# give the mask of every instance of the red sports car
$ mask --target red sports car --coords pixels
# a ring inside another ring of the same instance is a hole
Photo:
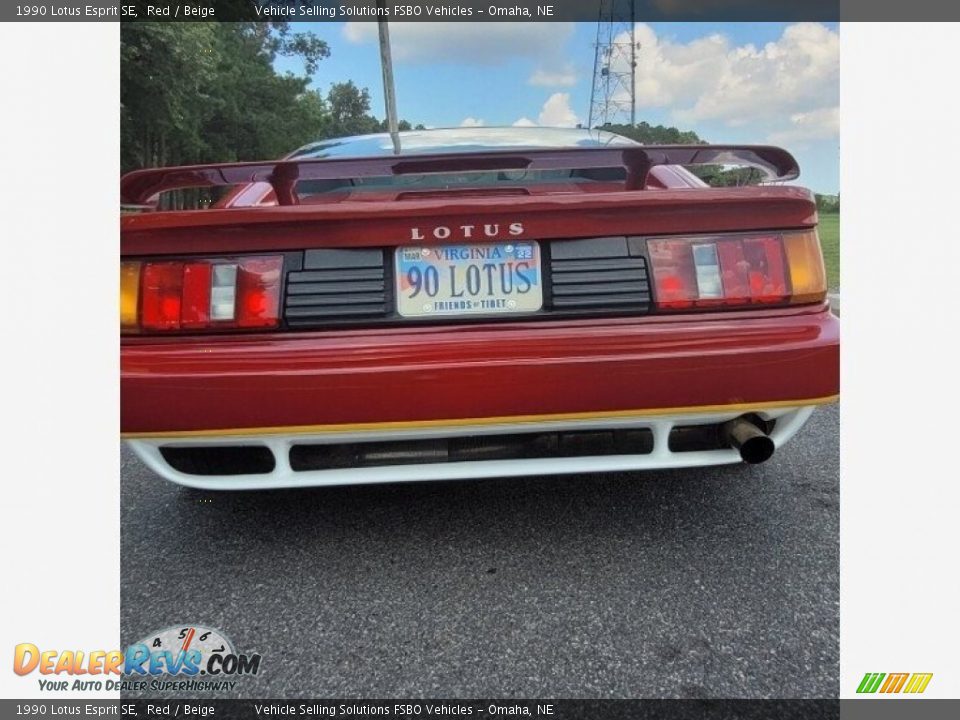
[[[121,178],[122,201],[141,210],[121,216],[122,431],[132,448],[157,474],[184,485],[212,489],[266,488],[696,466],[765,460],[800,429],[817,406],[838,397],[838,321],[829,311],[814,199],[807,189],[781,184],[798,176],[796,160],[783,149],[765,146],[645,146],[598,130],[468,128],[366,136],[316,142],[279,161],[140,170]],[[766,182],[744,187],[709,188],[687,167],[753,166]],[[227,194],[204,210],[160,210],[156,199],[171,191],[223,186]]]

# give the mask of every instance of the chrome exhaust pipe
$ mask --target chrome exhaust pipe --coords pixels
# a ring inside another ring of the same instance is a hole
[[[738,417],[722,425],[722,436],[727,445],[738,450],[743,461],[752,464],[758,464],[766,461],[774,454],[775,448],[774,442],[765,432],[752,422],[744,417]]]

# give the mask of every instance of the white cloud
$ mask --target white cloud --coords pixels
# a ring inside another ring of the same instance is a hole
[[[808,141],[825,139],[837,137],[839,133],[839,108],[834,106],[829,108],[822,108],[808,112],[793,114],[790,118],[791,127],[772,133],[767,140],[774,144],[800,144]]]
[[[460,126],[463,127],[480,127],[485,125],[485,120],[471,117],[466,117],[461,121]]]
[[[515,22],[477,23],[453,22],[401,22],[389,24],[391,47],[394,59],[399,62],[430,63],[469,63],[487,65],[500,64],[516,57],[539,58],[556,58],[574,29],[574,23],[535,23]],[[376,43],[378,37],[377,22],[346,22],[343,31],[345,38],[352,43]]]
[[[577,74],[572,64],[567,63],[557,70],[546,70],[542,68],[537,68],[528,80],[529,84],[534,86],[555,87],[569,87],[575,85],[577,81]]]
[[[543,126],[572,127],[578,125],[579,119],[570,106],[570,93],[554,93],[545,102],[538,117],[538,124]]]
[[[819,23],[798,23],[786,27],[780,38],[761,47],[750,44],[735,46],[722,34],[711,34],[682,44],[668,37],[658,37],[649,25],[639,24],[635,27],[636,40],[640,42],[635,88],[638,110],[648,107],[669,108],[676,123],[687,127],[705,121],[718,121],[731,126],[760,125],[770,134],[804,127],[836,130],[836,124],[825,123],[823,116],[812,116],[814,112],[837,106],[839,97],[839,34]]]
[[[522,116],[512,123],[512,127],[536,127],[540,126],[555,127],[574,127],[581,121],[570,106],[570,93],[554,93],[544,102],[536,122],[526,116]]]
[[[637,57],[636,81],[635,90],[638,106],[659,107],[675,107],[693,102],[718,81],[722,73],[722,64],[730,49],[727,39],[717,33],[696,39],[686,44],[677,44],[666,38],[658,38],[653,29],[644,24],[637,24],[634,35],[641,47]],[[617,70],[626,70],[617,66]]]

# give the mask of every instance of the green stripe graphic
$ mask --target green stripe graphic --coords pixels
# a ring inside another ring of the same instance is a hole
[[[856,691],[858,693],[875,693],[878,689],[886,674],[884,673],[866,673]]]
[[[877,692],[882,682],[886,676],[886,673],[878,673],[875,681],[872,685],[868,692],[873,693]]]

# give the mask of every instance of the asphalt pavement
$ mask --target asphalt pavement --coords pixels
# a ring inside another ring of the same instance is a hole
[[[260,674],[239,679],[233,694],[240,697],[836,697],[839,669],[839,407],[820,408],[799,435],[764,465],[664,471],[228,494],[186,491],[152,474],[125,447],[122,452],[121,629],[124,644],[171,625],[198,624],[221,629],[241,652],[262,654]]]

